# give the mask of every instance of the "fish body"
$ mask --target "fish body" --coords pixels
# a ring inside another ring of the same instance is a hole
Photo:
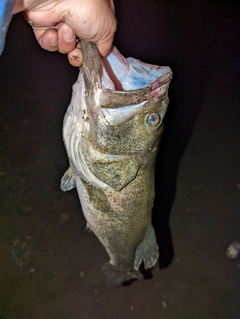
[[[115,48],[105,62],[100,57],[97,49],[94,44],[82,41],[81,46],[83,53],[83,65],[76,83],[74,84],[72,98],[64,119],[63,132],[63,137],[69,160],[70,166],[61,181],[61,188],[65,191],[76,187],[88,228],[96,235],[107,251],[111,260],[103,267],[103,271],[106,276],[108,286],[119,286],[125,281],[142,278],[139,268],[143,261],[146,269],[151,268],[156,264],[159,254],[155,236],[151,221],[151,214],[154,198],[154,166],[160,139],[163,129],[163,121],[168,105],[168,97],[167,93],[172,74],[169,68],[150,65],[131,58],[125,59]]]

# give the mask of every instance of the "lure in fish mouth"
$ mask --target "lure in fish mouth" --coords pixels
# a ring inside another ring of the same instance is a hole
[[[81,41],[81,46],[83,53],[83,64],[77,82],[74,84],[72,98],[64,119],[63,132],[64,141],[69,160],[70,166],[61,181],[61,187],[63,191],[70,190],[76,186],[83,211],[88,226],[95,234],[108,252],[110,260],[102,269],[106,276],[108,286],[117,286],[128,280],[139,279],[143,276],[138,270],[142,261],[146,269],[152,268],[158,260],[158,249],[154,232],[151,222],[151,213],[154,197],[154,166],[160,138],[163,131],[163,123],[168,104],[168,88],[172,75],[170,68],[147,64],[132,58],[125,59],[115,47],[107,59],[103,60],[100,56],[95,44]]]

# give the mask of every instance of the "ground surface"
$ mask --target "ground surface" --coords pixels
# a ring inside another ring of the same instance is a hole
[[[124,42],[126,53],[142,58],[144,51],[150,50],[148,59],[146,54],[146,61],[155,62],[158,50],[157,37],[146,47],[142,46],[142,41],[137,29],[141,29],[139,17],[160,8],[167,20],[162,19],[163,27],[174,22],[171,16],[181,14],[188,28],[189,11],[199,9],[202,13],[201,18],[196,16],[197,21],[202,21],[203,27],[208,20],[209,32],[216,42],[207,41],[210,47],[208,63],[204,65],[208,71],[204,80],[202,99],[196,124],[181,162],[177,182],[177,193],[171,215],[171,224],[175,253],[175,258],[169,267],[160,271],[157,266],[153,271],[153,279],[136,282],[132,286],[115,289],[107,289],[100,269],[108,259],[106,252],[94,235],[84,231],[85,224],[76,192],[62,193],[59,187],[60,179],[68,166],[61,135],[62,119],[71,94],[71,86],[78,72],[69,66],[65,57],[41,50],[33,40],[31,31],[19,16],[15,18],[11,27],[5,52],[0,59],[0,240],[0,319],[183,319],[240,319],[240,259],[230,260],[225,255],[226,248],[233,241],[240,240],[239,224],[240,202],[240,191],[236,185],[239,180],[240,167],[239,126],[239,105],[240,101],[239,72],[239,10],[237,3],[220,1],[192,1],[190,6],[186,1],[165,1],[158,5],[155,1],[132,1],[125,18],[119,19],[118,48]],[[124,1],[117,5],[117,12],[121,18],[128,3]],[[149,27],[152,31],[150,36],[162,32],[154,20]],[[127,41],[123,39],[131,15],[132,30]],[[193,97],[189,111],[199,102]],[[185,56],[177,55],[178,62]],[[184,44],[184,35],[178,42]],[[136,49],[131,52],[131,45]]]

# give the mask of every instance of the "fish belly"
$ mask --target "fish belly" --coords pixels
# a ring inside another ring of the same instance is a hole
[[[146,269],[151,268],[155,265],[158,259],[158,249],[154,232],[151,222],[151,211],[154,194],[153,186],[149,190],[149,183],[142,183],[142,178],[139,176],[122,190],[117,192],[104,191],[96,188],[90,185],[78,176],[76,176],[76,185],[82,208],[85,217],[89,228],[90,228],[104,246],[110,257],[110,261],[103,267],[103,271],[107,279],[107,286],[117,286],[126,281],[143,278],[141,274],[138,270],[143,261]],[[149,191],[153,195],[149,196]]]

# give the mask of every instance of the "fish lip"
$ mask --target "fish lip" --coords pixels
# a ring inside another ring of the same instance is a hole
[[[146,86],[135,90],[119,91],[106,88],[102,88],[99,97],[99,106],[103,108],[116,108],[128,105],[138,104],[145,101],[148,101],[154,98],[158,98],[162,96],[167,90],[169,86],[170,82],[172,78],[172,70],[168,67],[162,67],[166,69],[166,72],[159,77],[154,81],[150,83]]]
[[[172,72],[170,68],[165,66],[159,66],[143,63],[141,68],[136,67],[137,60],[133,58],[126,59],[118,52],[116,48],[112,50],[112,61],[107,58],[105,62],[101,57],[95,44],[81,39],[81,48],[84,56],[83,63],[83,74],[85,86],[92,96],[88,96],[89,105],[94,104],[94,98],[96,103],[95,107],[95,111],[100,108],[117,108],[128,105],[128,106],[155,99],[157,99],[166,93],[172,77]],[[126,87],[124,91],[115,90],[114,85],[116,84],[112,80],[112,76],[116,78],[116,80],[120,82],[123,88],[122,76],[127,74],[131,74],[137,80],[144,79],[146,74],[147,82],[143,82],[142,85]],[[105,87],[103,79],[103,74],[105,73],[112,83],[114,87]],[[126,69],[120,77],[116,76],[116,67],[117,65]],[[158,78],[152,76],[152,71],[157,73]]]

